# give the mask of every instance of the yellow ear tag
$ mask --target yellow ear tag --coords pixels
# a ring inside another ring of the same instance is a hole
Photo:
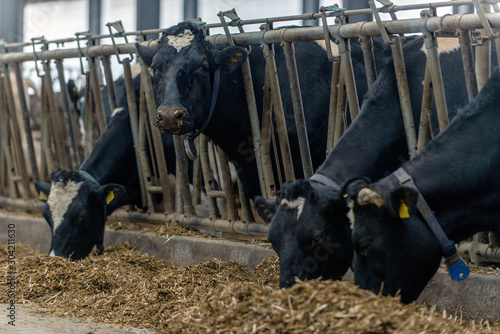
[[[106,198],[106,204],[109,204],[114,200],[115,196],[113,191],[111,190],[110,190],[107,195]]]
[[[347,198],[348,196],[348,195],[346,192],[344,195],[343,193],[343,198]]]
[[[78,89],[75,87],[73,87],[73,91],[74,95],[77,95],[78,93]]]
[[[39,200],[46,201],[48,200],[48,196],[42,191],[40,191],[39,196]]]
[[[400,202],[399,213],[399,217],[403,219],[405,218],[409,218],[410,216],[408,208],[405,202],[401,199]]]

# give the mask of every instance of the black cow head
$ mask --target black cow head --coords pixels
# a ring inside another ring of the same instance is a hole
[[[217,69],[222,73],[228,73],[238,69],[246,59],[248,54],[245,49],[237,46],[224,48],[220,50],[206,41],[202,29],[189,23],[181,23],[164,31],[156,51],[136,43],[137,51],[153,73],[153,81],[157,95],[157,113],[156,126],[163,132],[170,134],[183,134],[200,128],[207,119],[210,107],[214,73]]]
[[[395,295],[400,294],[402,302],[409,303],[416,299],[437,270],[441,257],[441,250],[436,238],[431,231],[416,212],[417,192],[411,188],[404,187],[394,184],[387,184],[388,179],[385,179],[374,184],[369,185],[365,180],[358,180],[346,185],[348,197],[349,215],[353,227],[352,240],[355,253],[353,262],[355,274],[355,283],[364,289],[369,289],[379,294],[381,288],[384,295]]]
[[[316,182],[301,180],[293,182],[285,182],[275,201],[266,200],[260,197],[255,198],[256,208],[263,219],[271,223],[268,238],[280,258],[280,288],[289,287],[295,283],[295,277],[302,279],[311,279],[321,277],[325,279],[341,279],[351,264],[352,256],[351,233],[346,215],[347,209],[342,199],[338,197],[339,192]]]
[[[96,244],[98,253],[103,250],[103,244],[104,225],[106,218],[106,213],[114,210],[120,206],[121,201],[125,194],[125,188],[117,184],[109,184],[101,186],[83,177],[77,172],[71,172],[60,170],[51,174],[51,183],[39,182],[35,181],[35,186],[41,200],[46,202],[43,209],[43,215],[51,228],[52,234],[52,240],[49,255],[54,256],[60,256],[77,260],[86,257]]]

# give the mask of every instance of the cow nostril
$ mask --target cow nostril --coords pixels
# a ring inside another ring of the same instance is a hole
[[[184,112],[183,110],[179,110],[175,112],[175,119],[178,120],[182,120],[182,119],[184,116]]]

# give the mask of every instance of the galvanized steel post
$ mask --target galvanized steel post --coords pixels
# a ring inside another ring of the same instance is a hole
[[[305,180],[312,176],[314,172],[311,157],[307,132],[307,126],[304,113],[304,109],[302,101],[300,86],[300,82],[297,69],[294,46],[292,43],[282,42],[281,45],[282,45],[287,65],[288,76],[294,112],[298,139],[303,170]]]
[[[54,62],[56,62],[56,66],[60,85],[63,104],[63,110],[66,128],[66,131],[68,135],[67,140],[67,144],[69,148],[69,153],[70,153],[72,169],[77,170],[79,166],[79,163],[77,155],[77,149],[75,136],[74,131],[70,105],[68,93],[66,89],[63,89],[66,87],[66,83],[64,75],[64,69],[62,64],[62,60],[58,59]]]
[[[332,74],[331,81],[330,98],[329,111],[328,128],[326,150],[326,156],[328,156],[334,146],[335,140],[336,119],[337,107],[337,102],[339,94],[340,84],[339,85],[340,73],[340,57],[334,57],[332,61]]]
[[[282,157],[286,180],[291,181],[295,180],[294,166],[293,165],[287,129],[281,95],[274,53],[273,45],[262,44],[262,47],[270,82],[271,95],[272,97],[274,110],[280,147]]]
[[[478,93],[477,80],[475,71],[474,66],[474,62],[472,48],[471,44],[470,31],[462,30],[457,30],[458,38],[460,46],[466,84],[468,97],[470,102]]]
[[[31,168],[32,176],[34,180],[39,180],[39,176],[37,164],[34,150],[33,139],[30,125],[29,112],[27,105],[25,92],[23,84],[23,81],[20,64],[18,63],[13,64],[16,77],[17,84],[20,104],[22,115],[25,135],[28,152],[28,156],[30,163]]]
[[[140,190],[141,196],[141,206],[143,206],[147,203],[146,194],[145,181],[143,177],[142,166],[140,162],[139,141],[139,134],[138,136],[139,129],[138,112],[137,107],[135,90],[129,58],[122,59],[122,63],[124,70],[124,77],[126,92],[131,131],[133,140],[133,146],[135,154],[136,160],[137,169],[139,177]]]

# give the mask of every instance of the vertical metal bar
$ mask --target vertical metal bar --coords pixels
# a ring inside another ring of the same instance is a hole
[[[477,80],[478,90],[479,92],[489,79],[491,71],[491,43],[490,39],[483,39],[481,44],[475,47],[476,55],[476,74]],[[481,10],[485,13],[491,13],[491,8],[489,4],[484,4],[479,4]],[[477,30],[483,35],[488,35],[484,28]]]
[[[31,131],[29,115],[29,111],[27,106],[26,97],[24,89],[23,80],[21,71],[21,67],[19,63],[13,63],[17,84],[22,115],[27,147],[28,151],[28,156],[30,163],[32,175],[34,180],[39,180],[39,174],[35,154],[32,134]]]
[[[373,42],[372,37],[362,37],[359,39],[363,55],[364,63],[365,70],[368,88],[368,90],[376,79],[376,69],[374,59],[373,46]]]
[[[448,126],[449,121],[444,85],[439,58],[436,38],[430,33],[425,36],[424,41],[427,51],[428,58],[430,62],[427,64],[430,64],[431,68],[430,70],[435,103],[438,117],[438,121],[440,130],[442,130]]]
[[[421,109],[419,128],[418,140],[417,145],[417,149],[416,153],[419,153],[431,139],[431,134],[429,120],[427,116],[432,110],[432,100],[431,78],[429,60],[427,60],[426,68],[423,86],[422,102]]]
[[[394,66],[396,77],[401,108],[402,115],[410,159],[416,155],[416,148],[417,144],[416,137],[416,132],[410,98],[403,52],[401,40],[400,36],[394,36],[390,46],[392,51]]]
[[[11,162],[10,168],[13,174],[15,170],[13,166],[17,165],[19,169],[18,171],[21,177],[24,191],[26,195],[30,193],[29,179],[21,143],[22,143],[20,133],[15,127],[19,124],[17,116],[12,88],[12,84],[10,78],[10,72],[6,64],[4,67],[4,91],[7,104],[10,118],[10,125],[11,129],[10,131],[12,138],[12,152],[9,151],[10,156],[7,161]],[[18,164],[14,160],[16,155],[18,159]],[[7,139],[6,148],[9,141]]]
[[[248,197],[246,195],[243,190],[243,186],[240,179],[238,175],[236,173],[236,177],[239,194],[241,207],[241,220],[246,223],[249,223],[255,220],[252,217],[251,209]]]
[[[170,192],[169,193],[170,186],[168,178],[168,173],[161,135],[159,131],[152,131],[151,135],[154,143],[154,147],[159,173],[159,179],[162,189],[162,193],[164,197],[164,204],[166,212],[171,212],[173,208],[171,206],[172,202]],[[150,122],[154,123],[156,111],[156,106],[151,78],[146,65],[140,60],[139,60],[141,67],[141,80],[142,82],[141,86],[144,87],[144,94],[146,99],[149,118]],[[151,124],[152,128],[155,124]]]
[[[68,93],[66,88],[66,83],[64,75],[64,71],[61,59],[55,60],[58,76],[61,89],[61,93],[63,102],[63,107],[66,129],[68,136],[67,141],[69,149],[71,160],[73,170],[77,170],[79,166],[79,163],[76,152],[76,144],[75,135],[73,131],[72,121],[71,110]]]
[[[195,159],[193,162],[193,195],[192,199],[193,205],[200,204],[201,202],[201,178],[202,180],[201,173],[202,175],[201,167],[201,163],[200,159]],[[199,139],[195,139],[195,145],[199,147]]]
[[[50,64],[49,62],[44,62],[43,65],[45,76],[44,74],[43,78],[45,89],[45,93],[47,97],[48,108],[49,114],[52,130],[53,138],[52,138],[54,145],[57,159],[57,163],[53,165],[55,168],[69,169],[68,160],[64,144],[65,140],[63,134],[66,132],[61,124],[60,119],[59,109],[57,105],[56,99],[53,88]]]
[[[88,57],[90,58],[88,60],[89,64],[90,80],[90,84],[92,92],[94,99],[95,110],[99,126],[99,131],[101,135],[106,128],[107,124],[102,96],[100,89],[99,81],[97,72],[96,59]]]
[[[101,59],[102,64],[106,82],[106,86],[108,94],[108,98],[111,110],[113,110],[118,107],[117,106],[117,102],[115,86],[114,84],[110,62],[110,56],[102,56]]]
[[[265,74],[264,92],[263,101],[262,121],[261,140],[261,146],[262,166],[265,182],[265,191],[261,193],[263,197],[269,198],[274,195],[276,188],[272,165],[271,155],[272,117],[272,103],[269,78],[267,68]]]
[[[329,110],[328,131],[327,135],[326,156],[328,156],[334,146],[335,131],[336,123],[337,102],[339,89],[340,69],[340,57],[334,57],[332,61],[332,73],[331,84],[330,99]]]
[[[470,102],[478,93],[477,80],[475,71],[474,67],[474,63],[471,42],[470,31],[466,30],[459,30],[458,33],[458,38],[460,46],[462,58],[463,65],[468,97]]]
[[[41,158],[41,167],[40,180],[46,180],[47,175],[56,169],[53,162],[52,150],[50,142],[50,109],[49,94],[46,93],[47,89],[45,74],[42,78],[41,100]]]
[[[151,174],[149,169],[148,150],[147,130],[148,124],[148,118],[147,107],[145,97],[143,93],[143,89],[142,87],[140,92],[139,115],[138,143],[139,159],[141,166],[142,174],[139,174],[139,178],[143,180],[145,187],[148,187],[151,183]],[[146,199],[149,211],[153,213],[154,209],[152,195],[149,191],[146,191]],[[172,203],[170,203],[170,207],[172,207]]]
[[[349,107],[350,116],[352,122],[356,118],[359,113],[359,102],[358,100],[354,74],[352,66],[352,61],[350,49],[350,40],[341,38],[340,41],[339,48],[341,59],[343,73],[346,90],[346,94]]]
[[[261,138],[259,121],[252,76],[251,71],[250,62],[248,58],[241,66],[243,81],[245,92],[252,135],[254,151],[256,162],[260,188],[261,188],[261,193],[265,193],[266,187],[262,163],[261,148],[260,149],[261,142]],[[225,21],[224,16],[219,13],[219,16],[223,26],[226,36],[230,36],[229,30]],[[232,38],[228,38],[228,41],[231,46],[235,45]],[[243,32],[242,28],[240,25],[240,32]]]
[[[140,157],[139,148],[138,137],[139,126],[137,105],[136,102],[135,89],[132,76],[130,62],[129,58],[124,58],[122,63],[124,70],[124,77],[127,99],[131,130],[132,134],[134,150],[136,158],[136,162],[139,178],[141,197],[141,203],[143,207],[146,203],[146,194],[145,183],[143,178],[142,167],[140,163]]]
[[[90,74],[88,71],[86,74],[86,82],[85,95],[86,99],[85,108],[85,126],[86,130],[85,145],[84,155],[87,156],[89,155],[93,148],[95,143],[95,138],[96,128],[95,119],[92,106],[94,103],[94,99],[90,85]]]
[[[209,211],[210,218],[213,219],[220,217],[220,214],[216,203],[216,199],[210,195],[211,191],[215,190],[213,178],[212,173],[210,166],[208,154],[208,140],[205,135],[201,134],[199,142],[199,147],[201,166],[205,187],[207,194],[207,200]]]
[[[176,177],[179,176],[180,180],[181,191],[185,214],[193,214],[194,212],[188,174],[188,163],[186,155],[184,149],[183,138],[177,135],[173,135],[175,150],[176,161],[178,169],[176,171]]]
[[[274,53],[274,50],[270,50],[269,45],[262,45],[262,47],[270,80],[270,88],[271,88],[274,111],[279,139],[280,148],[282,157],[286,180],[291,181],[295,180],[295,176],[293,163],[288,137],[287,129],[282,102]]]
[[[346,101],[345,82],[342,67],[342,62],[340,65],[339,76],[338,93],[336,110],[335,119],[334,145],[335,147],[340,139],[344,131],[344,115],[346,111]]]
[[[237,213],[235,201],[235,196],[233,190],[233,188],[230,171],[227,159],[225,153],[222,149],[218,147],[217,151],[220,162],[220,167],[222,174],[223,187],[225,194],[226,200],[227,218],[229,221],[233,221],[237,219]]]
[[[283,49],[287,66],[288,76],[296,125],[300,152],[304,175],[304,178],[307,179],[312,176],[314,172],[312,162],[310,151],[303,105],[301,96],[300,83],[295,56],[294,43],[282,42]]]

